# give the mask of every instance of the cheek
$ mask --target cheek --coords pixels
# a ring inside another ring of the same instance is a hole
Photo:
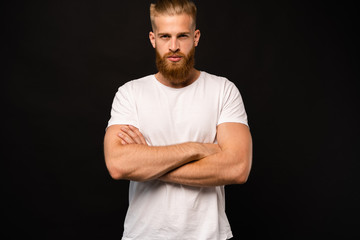
[[[155,43],[157,51],[162,55],[163,54],[167,51],[167,49],[166,45],[162,43],[161,45],[159,42],[157,42]]]
[[[162,49],[157,47],[157,49],[156,47],[157,51],[162,58],[167,52]]]
[[[189,54],[193,47],[196,46],[194,42],[189,42],[185,44],[184,44],[182,49],[181,50],[183,53],[188,54]]]

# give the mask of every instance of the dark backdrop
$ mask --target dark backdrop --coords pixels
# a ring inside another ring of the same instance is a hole
[[[197,69],[224,76],[235,82],[242,94],[246,106],[254,142],[253,170],[246,185],[227,186],[227,212],[236,239],[301,239],[333,237],[339,239],[354,239],[359,236],[359,165],[358,89],[355,85],[358,80],[357,21],[358,8],[343,1],[332,1],[321,4],[308,2],[240,1],[220,1],[198,0],[198,26],[202,33],[196,60]],[[69,239],[120,239],[123,222],[127,207],[127,182],[112,180],[106,170],[103,157],[103,138],[109,117],[112,100],[118,87],[127,81],[156,72],[153,50],[147,38],[150,28],[148,9],[150,1],[83,1],[9,1],[2,6],[2,53],[3,63],[1,87],[2,112],[1,163],[2,220],[1,233],[7,239]]]

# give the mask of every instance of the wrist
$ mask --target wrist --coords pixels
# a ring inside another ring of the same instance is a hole
[[[201,159],[206,157],[217,153],[221,151],[221,150],[218,144],[204,143],[193,143],[195,144],[194,153],[196,155],[197,159]]]

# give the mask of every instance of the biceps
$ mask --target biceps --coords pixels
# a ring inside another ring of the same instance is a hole
[[[217,133],[217,140],[219,145],[222,150],[227,152],[231,154],[242,155],[246,155],[250,156],[252,153],[252,141],[250,132],[248,126],[240,123],[223,123],[218,126]]]
[[[108,127],[105,134],[104,141],[104,150],[105,158],[108,156],[110,156],[111,152],[115,150],[113,149],[121,145],[121,140],[118,136],[118,134],[121,130],[121,126],[122,127],[126,125],[113,125],[109,127]]]

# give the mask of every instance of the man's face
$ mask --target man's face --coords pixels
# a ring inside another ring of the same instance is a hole
[[[188,77],[190,73],[191,69],[193,69],[194,65],[195,48],[194,46],[188,55],[186,55],[180,52],[172,53],[171,51],[163,56],[156,50],[156,65],[159,72],[173,85],[179,85],[187,82]]]
[[[162,15],[155,17],[155,26],[154,32],[150,32],[150,40],[153,46],[156,50],[157,59],[156,61],[159,72],[171,81],[185,81],[188,74],[194,65],[194,60],[195,46],[197,46],[200,36],[199,30],[195,30],[192,18],[188,15],[183,14],[174,16]]]

